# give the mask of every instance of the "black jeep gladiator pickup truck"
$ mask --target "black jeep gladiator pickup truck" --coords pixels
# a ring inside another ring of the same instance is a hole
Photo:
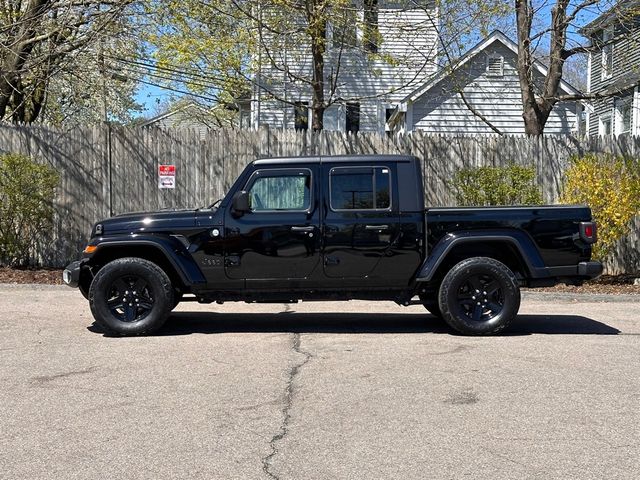
[[[480,208],[432,208],[425,211],[420,161],[412,156],[373,155],[262,159],[249,164],[219,204],[195,210],[124,214],[95,223],[81,260],[69,264],[62,275],[69,286],[78,287],[88,300],[95,320],[112,335],[133,335],[150,333],[161,327],[171,310],[181,301],[216,302],[295,302],[299,300],[392,300],[401,305],[423,304],[431,314],[442,317],[452,328],[464,334],[481,335],[499,333],[516,317],[520,303],[520,287],[550,286],[560,282],[576,284],[601,274],[602,264],[590,261],[592,243],[596,242],[596,228],[589,208],[581,206],[494,207]]]

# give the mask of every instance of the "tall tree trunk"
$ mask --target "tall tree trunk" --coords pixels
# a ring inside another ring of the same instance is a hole
[[[46,78],[47,80],[39,81],[34,90],[31,96],[31,103],[32,105],[27,117],[25,120],[26,123],[32,123],[37,120],[44,110],[47,94],[47,82],[49,77],[50,72],[47,72]]]
[[[566,43],[567,17],[566,13],[570,0],[558,0],[551,12],[550,47],[549,65],[540,96],[536,96],[536,89],[531,48],[531,32],[534,9],[529,0],[515,0],[517,34],[518,44],[518,63],[517,68],[519,77],[523,108],[523,118],[525,126],[525,133],[531,135],[542,135],[547,121],[556,103],[565,60],[564,49]]]
[[[323,117],[326,107],[324,93],[324,68],[326,48],[327,14],[327,0],[307,0],[308,29],[311,43],[312,63],[313,72],[312,87],[312,130],[319,131],[323,129]]]
[[[7,107],[13,94],[17,89],[20,79],[22,70],[34,46],[34,42],[28,41],[37,35],[38,27],[40,26],[51,0],[30,0],[22,20],[22,24],[16,36],[12,47],[6,55],[5,59],[0,66],[0,120],[5,117]]]
[[[530,48],[530,38],[533,12],[532,7],[529,3],[529,0],[515,0],[518,52],[517,67],[523,107],[523,111],[522,115],[525,127],[525,133],[529,135],[542,135],[545,124],[540,122],[540,115],[538,103],[536,99],[533,81],[533,61]]]
[[[25,90],[22,80],[19,76],[13,84],[14,90],[11,99],[12,121],[19,124],[26,123],[25,118],[27,110]]]

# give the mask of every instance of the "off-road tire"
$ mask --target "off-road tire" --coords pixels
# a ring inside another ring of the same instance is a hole
[[[455,265],[445,276],[439,290],[438,300],[443,319],[455,330],[465,335],[491,335],[496,334],[505,329],[514,319],[518,312],[520,304],[520,291],[517,280],[512,271],[504,264],[494,259],[486,257],[473,257],[462,261]]]
[[[97,323],[110,335],[124,336],[143,335],[155,332],[163,325],[174,305],[174,290],[168,276],[159,266],[147,260],[135,257],[126,257],[112,261],[100,269],[93,280],[89,292],[89,300],[91,311]],[[135,290],[137,285],[141,286],[140,291]],[[126,294],[120,291],[125,290]]]

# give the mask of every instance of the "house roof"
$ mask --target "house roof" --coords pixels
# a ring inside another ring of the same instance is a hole
[[[618,19],[627,15],[632,17],[640,14],[640,0],[619,0],[615,5],[578,30],[581,35],[588,36],[608,26]]]
[[[139,126],[144,127],[150,126],[160,121],[178,114],[192,109],[195,109],[201,112],[206,112],[206,109],[202,106],[194,102],[189,102],[185,104],[155,116],[147,120]]]
[[[483,51],[495,43],[500,43],[512,51],[517,57],[518,53],[518,49],[517,45],[499,30],[495,30],[488,36],[473,47],[462,56],[452,70],[441,70],[425,83],[409,94],[400,102],[401,105],[409,102],[413,102],[419,98],[441,81],[469,62]],[[561,80],[560,87],[566,94],[579,94],[580,92],[566,81]],[[547,68],[542,62],[534,59],[533,66],[543,76],[547,76]]]

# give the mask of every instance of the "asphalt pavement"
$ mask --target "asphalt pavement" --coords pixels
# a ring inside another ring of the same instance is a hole
[[[640,297],[622,297],[525,294],[519,318],[502,337],[476,338],[458,336],[420,307],[361,301],[285,304],[180,305],[159,335],[137,338],[109,338],[94,326],[88,305],[78,292],[67,287],[0,285],[0,479],[582,479],[636,479],[640,477]]]

